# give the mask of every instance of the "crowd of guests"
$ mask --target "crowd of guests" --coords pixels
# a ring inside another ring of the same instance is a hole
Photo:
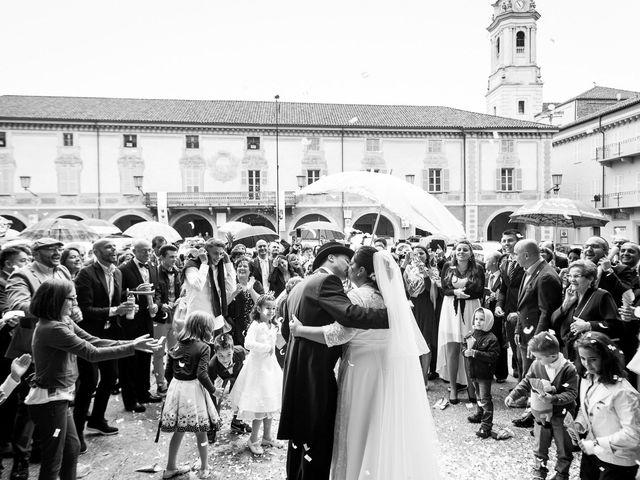
[[[0,425],[0,447],[10,446],[13,456],[10,480],[27,479],[30,457],[40,456],[40,478],[76,479],[77,458],[90,448],[84,432],[115,436],[119,431],[104,418],[111,395],[120,393],[127,412],[145,412],[146,404],[164,402],[159,430],[173,432],[164,479],[187,472],[175,462],[184,432],[196,432],[201,460],[200,478],[211,476],[206,449],[220,427],[219,396],[227,390],[234,409],[231,430],[249,435],[248,448],[259,456],[265,447],[281,447],[270,427],[279,410],[286,339],[280,331],[287,296],[303,278],[313,272],[314,248],[296,243],[258,241],[252,248],[215,239],[177,246],[158,236],[151,241],[137,239],[123,252],[109,239],[96,240],[91,251],[44,237],[30,245],[7,247],[0,252],[0,382]],[[477,408],[468,421],[479,425],[478,437],[494,437],[492,382],[504,383],[510,374],[520,382],[504,401],[509,407],[528,407],[514,425],[534,428],[534,478],[546,479],[549,445],[555,441],[557,453],[555,480],[567,479],[575,449],[582,449],[581,478],[634,478],[640,458],[640,399],[637,374],[625,367],[638,350],[640,306],[639,245],[623,240],[612,246],[602,237],[590,237],[582,248],[561,255],[550,242],[537,243],[509,229],[501,237],[502,248],[477,261],[471,242],[459,240],[447,254],[447,245],[374,242],[375,248],[391,250],[400,266],[415,320],[431,352],[420,357],[425,386],[438,377],[449,383],[448,396],[437,402],[442,409],[458,404],[463,393]]]

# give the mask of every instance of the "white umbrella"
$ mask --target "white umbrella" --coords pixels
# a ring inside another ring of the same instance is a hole
[[[332,174],[324,177],[299,191],[297,195],[311,195],[345,193],[358,194],[371,200],[379,206],[393,213],[412,226],[434,233],[439,233],[454,237],[464,237],[465,233],[461,223],[437,198],[420,188],[392,175],[358,171]]]
[[[510,222],[515,223],[523,223],[536,226],[552,226],[564,228],[598,227],[603,226],[609,222],[610,218],[605,215],[595,208],[580,201],[566,198],[554,197],[531,202],[521,207],[510,215]]]
[[[218,232],[230,233],[234,235],[242,230],[247,228],[252,225],[242,222],[234,221],[230,221],[218,227]]]
[[[88,227],[99,235],[104,236],[121,233],[121,229],[112,223],[102,219],[93,219],[89,219],[81,220],[80,223]]]
[[[174,243],[182,239],[181,235],[172,227],[167,224],[153,221],[145,221],[134,224],[122,233],[135,238],[143,238],[150,241],[156,236],[162,236],[166,238],[169,243]]]

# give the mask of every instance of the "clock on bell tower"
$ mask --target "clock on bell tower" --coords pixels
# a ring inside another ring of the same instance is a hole
[[[493,4],[494,12],[491,23],[487,29],[490,35],[491,55],[491,73],[489,77],[486,97],[488,114],[533,121],[535,115],[542,110],[542,95],[543,83],[537,61],[536,37],[537,33],[537,21],[540,17],[533,0],[498,0]]]

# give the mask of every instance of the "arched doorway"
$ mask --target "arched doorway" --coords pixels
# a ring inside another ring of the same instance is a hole
[[[114,225],[121,229],[123,232],[133,225],[142,222],[146,220],[142,217],[134,214],[125,215],[113,221]]]
[[[330,220],[326,217],[322,215],[318,214],[309,214],[300,218],[296,223],[294,228],[298,228],[297,227],[306,223],[320,221],[330,222]]]
[[[173,225],[173,226],[183,238],[196,236],[200,235],[204,238],[209,238],[213,236],[213,227],[210,221],[201,214],[193,213],[180,217]]]
[[[12,222],[10,228],[19,232],[20,232],[26,228],[26,225],[19,219],[17,217],[5,214],[0,215],[8,220]]]
[[[517,230],[524,235],[526,232],[526,225],[519,223],[509,223],[509,215],[514,212],[508,211],[497,214],[493,219],[492,219],[487,228],[487,235],[486,237],[487,241],[500,241],[502,234],[505,230],[512,229]]]
[[[275,227],[273,223],[265,217],[261,215],[255,214],[246,214],[236,220],[236,221],[246,223],[253,226],[263,226],[271,229],[275,231]]]
[[[366,214],[361,217],[353,224],[353,228],[362,231],[362,232],[371,234],[375,225],[377,214],[372,213]],[[390,220],[382,214],[380,217],[376,232],[376,237],[394,238],[394,229]]]

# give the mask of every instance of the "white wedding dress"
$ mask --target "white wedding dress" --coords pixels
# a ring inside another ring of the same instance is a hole
[[[380,292],[366,285],[349,292],[349,297],[354,304],[369,308],[388,308],[390,330],[363,330],[346,328],[337,323],[324,327],[325,340],[329,346],[346,344],[340,365],[338,383],[338,400],[331,470],[331,480],[427,480],[440,478],[438,463],[439,449],[418,356],[429,351],[418,329],[405,296],[401,273],[390,254],[384,252],[374,254],[376,277],[383,295],[391,300],[385,302]]]

